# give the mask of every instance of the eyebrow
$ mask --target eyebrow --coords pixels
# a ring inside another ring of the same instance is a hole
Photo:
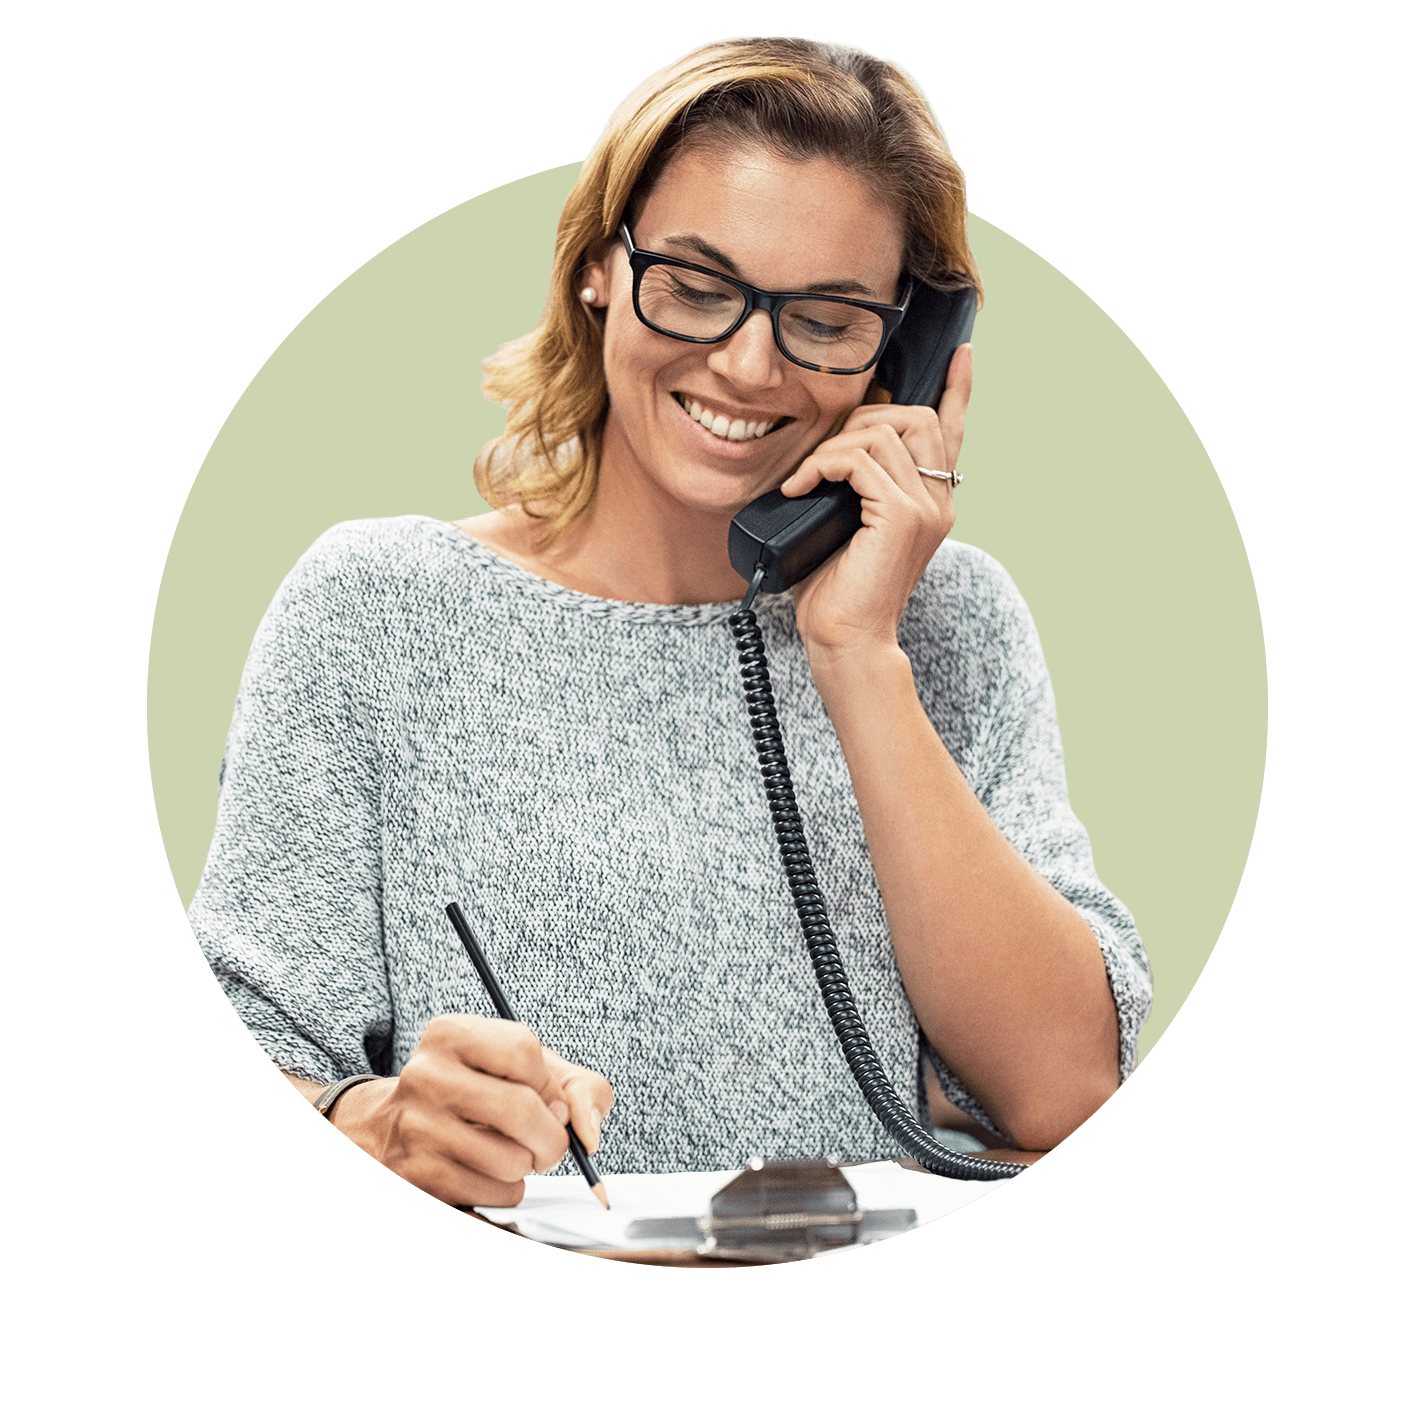
[[[739,268],[731,258],[719,249],[700,237],[691,234],[664,238],[662,244],[687,250],[720,267],[727,273],[739,279],[744,279]],[[874,301],[878,298],[868,287],[856,280],[835,280],[815,283],[799,287],[803,293],[827,293],[851,296],[860,296]]]

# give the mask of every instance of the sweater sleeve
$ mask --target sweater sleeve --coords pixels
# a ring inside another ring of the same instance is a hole
[[[1097,876],[1087,832],[1071,809],[1052,685],[1033,620],[1020,593],[997,561],[972,547],[956,546],[952,558],[929,569],[946,583],[925,618],[956,647],[957,677],[942,690],[966,718],[966,731],[954,733],[954,752],[980,802],[1019,854],[1076,909],[1096,937],[1115,1003],[1119,1026],[1119,1070],[1122,1081],[1134,1068],[1140,1030],[1149,1014],[1152,992],[1150,966],[1131,914]],[[976,1115],[976,1104],[932,1057],[949,1098]]]
[[[378,760],[365,694],[370,678],[371,588],[348,527],[336,527],[313,546],[284,581],[257,632],[244,670],[222,767],[216,828],[205,868],[188,916],[194,932],[228,997],[270,1057],[284,1070],[325,1083],[359,1072],[389,1073],[393,1020],[382,935]]]

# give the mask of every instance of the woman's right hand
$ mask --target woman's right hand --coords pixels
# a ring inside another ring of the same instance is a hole
[[[525,1174],[550,1170],[565,1155],[568,1145],[566,1127],[574,1104],[577,1132],[591,1151],[598,1146],[598,1121],[613,1102],[613,1093],[604,1077],[572,1066],[542,1047],[534,1033],[519,1023],[469,1015],[448,1015],[432,1020],[398,1077],[356,1086],[341,1096],[332,1111],[333,1124],[374,1157],[419,1188],[451,1204],[511,1207],[522,1201]]]

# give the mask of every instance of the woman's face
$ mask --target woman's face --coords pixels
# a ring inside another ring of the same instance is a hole
[[[730,339],[714,345],[689,344],[657,333],[640,322],[633,309],[631,267],[618,241],[603,262],[590,268],[588,281],[606,311],[604,358],[610,403],[600,478],[605,489],[620,481],[629,491],[657,489],[686,508],[729,515],[782,481],[865,396],[871,373],[843,376],[814,372],[789,361],[775,345],[769,314],[756,310]],[[703,265],[769,291],[818,291],[892,304],[899,293],[903,245],[899,218],[860,179],[831,159],[791,162],[757,146],[733,150],[691,149],[671,161],[630,228],[636,247]],[[706,412],[717,426],[739,424],[736,441],[703,425]]]

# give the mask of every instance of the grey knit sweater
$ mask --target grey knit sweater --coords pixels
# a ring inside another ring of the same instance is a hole
[[[459,899],[520,1017],[551,1047],[610,1078],[619,1099],[604,1128],[601,1157],[607,1173],[732,1168],[751,1154],[880,1157],[896,1149],[861,1098],[824,1012],[776,853],[727,620],[736,605],[662,606],[605,601],[547,583],[438,520],[414,516],[343,524],[322,536],[288,576],[259,628],[246,665],[227,745],[215,835],[189,920],[232,1002],[275,1063],[312,1080],[399,1070],[434,1015],[494,1012],[442,911]],[[978,549],[946,541],[924,575],[899,629],[925,709],[993,820],[1025,858],[1079,910],[1097,936],[1119,1012],[1122,1074],[1129,1073],[1151,996],[1147,961],[1130,915],[1096,878],[1086,834],[1069,808],[1050,681],[1026,606],[1000,566]],[[788,595],[759,599],[758,612],[807,838],[859,1007],[886,1071],[907,1103],[920,1105],[927,1050],[900,979],[845,762],[810,676]],[[954,1102],[986,1122],[977,1104],[933,1057]]]

